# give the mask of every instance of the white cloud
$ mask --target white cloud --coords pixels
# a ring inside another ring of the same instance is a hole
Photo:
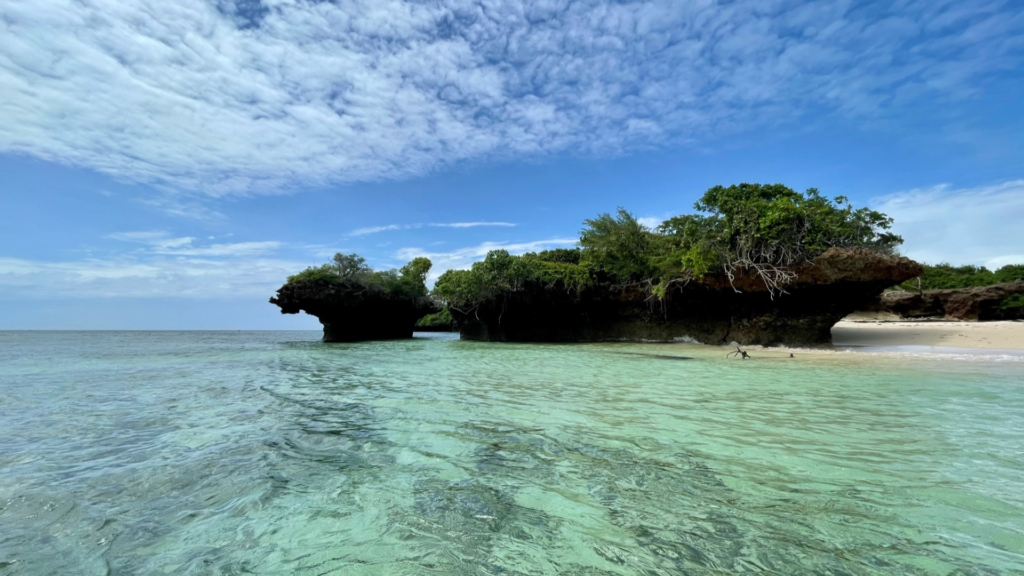
[[[428,224],[428,226],[435,227],[466,228],[479,227],[515,227],[516,223],[500,222],[490,222],[482,221],[480,222],[466,222],[444,223],[434,223]]]
[[[349,233],[349,236],[358,236],[378,233],[387,231],[400,230],[417,229],[425,227],[469,228],[476,227],[515,227],[517,224],[505,222],[493,222],[481,221],[479,222],[432,223],[395,224],[371,227],[359,228]]]
[[[212,244],[208,246],[193,246],[194,237],[181,237],[175,238],[162,231],[144,231],[142,232],[126,232],[110,234],[106,238],[143,244],[149,247],[149,251],[155,254],[185,256],[200,256],[229,257],[257,255],[272,252],[281,247],[281,242],[271,241],[229,243]]]
[[[140,231],[136,232],[124,232],[109,234],[106,238],[127,242],[137,243],[146,245],[158,250],[167,250],[190,245],[195,238],[187,237],[172,238],[167,232],[161,231]]]
[[[216,244],[203,247],[185,247],[181,248],[157,250],[156,253],[167,255],[190,256],[219,257],[229,257],[250,256],[270,253],[281,247],[281,243],[276,241],[261,241],[259,242],[247,242]]]
[[[417,228],[422,225],[385,225],[383,226],[368,227],[356,229],[349,233],[349,236],[358,236],[378,233],[387,231],[404,229]]]
[[[288,275],[302,269],[308,264],[272,257],[282,245],[276,241],[200,244],[192,237],[177,237],[162,231],[110,233],[107,238],[135,244],[135,248],[126,251],[112,250],[104,255],[73,261],[50,262],[13,258],[0,258],[0,297],[7,298],[171,297],[182,298],[205,298],[270,297]]]
[[[1024,262],[1024,180],[1016,180],[990,186],[961,189],[954,189],[947,185],[909,190],[874,199],[871,203],[874,208],[893,217],[895,221],[894,231],[904,237],[903,253],[921,262],[984,265],[997,268],[1006,264]]]
[[[0,150],[99,170],[120,178],[213,195],[287,191],[297,186],[406,177],[463,159],[562,152],[613,154],[668,142],[693,142],[765,122],[786,122],[812,106],[855,116],[872,115],[927,94],[948,98],[979,93],[992,73],[1019,68],[1019,5],[917,0],[863,8],[848,2],[795,3],[742,0],[731,2],[656,0],[628,2],[553,0],[531,3],[497,0],[443,0],[427,3],[392,0],[217,0],[47,0],[4,0],[0,14]],[[155,200],[164,210],[201,218],[217,217],[195,200]]]
[[[170,215],[200,221],[215,221],[224,220],[225,216],[212,208],[206,198],[195,199],[194,194],[184,194],[155,196],[147,198],[136,198],[135,200],[145,205],[150,206]],[[123,177],[128,177],[122,174]]]
[[[656,229],[659,226],[667,219],[672,217],[672,215],[667,214],[662,216],[656,216],[636,217],[637,221],[641,224],[652,230]]]
[[[68,262],[45,262],[11,258],[0,258],[0,281],[4,298],[111,297],[237,298],[242,297],[270,297],[287,276],[305,267],[302,263],[268,258],[191,258],[144,255],[121,255],[116,256]]]
[[[111,234],[106,238],[133,243],[140,247],[124,252],[111,251],[108,255],[72,261],[52,262],[0,257],[0,299],[28,298],[160,297],[214,299],[221,298],[269,298],[288,276],[308,266],[311,262],[299,262],[275,257],[273,253],[283,246],[279,242],[271,241],[200,245],[192,237],[177,237],[164,231],[142,231]],[[516,254],[576,244],[576,238],[553,238],[528,242],[488,242],[447,252],[430,251],[419,248],[402,248],[395,253],[396,260],[404,263],[418,256],[428,256],[433,262],[432,280],[450,268],[467,268],[474,262],[482,259],[490,250],[503,249]],[[325,246],[303,246],[327,256],[347,250]]]
[[[432,261],[431,280],[435,279],[443,272],[450,269],[468,269],[474,262],[482,260],[489,251],[503,249],[512,254],[520,254],[560,247],[576,245],[578,238],[551,238],[551,239],[517,243],[497,242],[485,242],[475,246],[467,247],[447,252],[434,252],[419,248],[409,247],[400,249],[396,253],[396,258],[402,261],[408,261],[417,257],[427,257]]]

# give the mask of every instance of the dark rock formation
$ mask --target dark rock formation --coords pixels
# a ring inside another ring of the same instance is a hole
[[[345,342],[386,339],[403,339],[412,337],[415,322],[425,315],[438,312],[441,307],[427,297],[411,298],[390,297],[381,291],[368,289],[356,283],[309,283],[293,284],[289,283],[280,288],[270,302],[279,306],[283,314],[295,314],[301,311],[317,317],[323,326],[323,342]]]
[[[792,267],[798,277],[786,286],[787,293],[771,295],[759,278],[752,274],[738,274],[731,285],[726,277],[713,276],[672,289],[663,302],[653,298],[640,286],[597,285],[577,295],[552,286],[533,286],[468,310],[450,309],[464,339],[495,341],[540,341],[553,342],[619,340],[642,341],[669,341],[686,338],[709,344],[730,343],[770,345],[807,345],[831,343],[830,328],[840,319],[875,299],[884,289],[921,274],[923,267],[909,259],[882,255],[864,249],[848,250],[831,249],[811,263]]]
[[[1008,298],[1017,295],[1024,295],[1024,280],[987,286],[955,289],[929,290],[921,292],[886,292],[866,308],[871,311],[883,311],[892,313],[905,318],[941,317],[946,319],[972,321],[1024,319],[1024,306],[1019,305],[1003,307]]]

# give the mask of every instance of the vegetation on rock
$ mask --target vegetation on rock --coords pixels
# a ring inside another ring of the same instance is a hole
[[[449,270],[435,284],[434,293],[458,311],[537,285],[577,293],[595,284],[643,288],[653,298],[664,299],[671,287],[714,275],[733,281],[738,273],[755,274],[773,297],[795,278],[794,265],[809,263],[830,248],[860,248],[891,255],[903,239],[890,232],[892,218],[867,208],[854,209],[844,196],[828,199],[813,188],[801,193],[782,185],[741,184],[727,187],[717,186],[707,190],[694,207],[699,213],[673,217],[652,231],[621,207],[614,216],[607,213],[585,221],[577,249],[560,249],[514,256],[503,250],[493,251],[469,270]]]
[[[423,298],[429,293],[424,282],[432,265],[429,259],[421,257],[414,259],[400,269],[394,270],[375,271],[365,263],[365,259],[355,254],[343,254],[337,253],[331,262],[315,267],[310,267],[300,273],[287,277],[287,285],[297,285],[329,287],[333,289],[341,288],[352,293],[371,293],[390,298]]]
[[[511,255],[505,250],[496,250],[489,252],[483,261],[475,263],[470,270],[450,270],[441,275],[434,286],[434,293],[453,307],[465,307],[506,294],[520,291],[533,282],[552,286],[556,285],[569,291],[578,291],[594,282],[594,270],[591,265],[580,261],[580,249],[558,249],[516,256]]]
[[[1014,294],[1002,300],[999,307],[1004,310],[1024,309],[1024,295],[1020,294]]]
[[[293,314],[303,311],[318,318],[324,325],[324,341],[348,341],[411,337],[414,325],[421,317],[439,311],[440,306],[429,296],[425,281],[432,264],[427,258],[416,258],[398,270],[373,271],[358,254],[336,254],[332,261],[320,266],[311,267],[290,277],[270,301],[281,308],[282,313]]]
[[[944,317],[959,320],[1015,320],[1024,318],[1024,264],[1008,264],[993,272],[982,266],[967,265],[957,266],[947,263],[932,265],[926,264],[922,275],[895,286],[882,296],[872,307],[906,318]]]
[[[924,290],[890,290],[880,295],[876,302],[868,304],[867,310],[889,312],[905,318],[916,318],[941,317],[964,321],[1012,320],[1024,318],[1024,279],[1016,279],[1011,281],[971,286]],[[985,281],[992,279],[984,275],[980,278]]]
[[[924,265],[924,272],[920,277],[909,280],[899,285],[898,289],[912,291],[980,287],[1018,280],[1024,280],[1024,264],[1006,265],[992,272],[985,267],[973,266],[953,266],[947,263],[941,263],[936,265]]]

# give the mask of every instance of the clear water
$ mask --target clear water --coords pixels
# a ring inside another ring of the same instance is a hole
[[[726,361],[723,350],[684,345],[508,345],[460,342],[445,335],[408,341],[323,345],[314,332],[232,332],[16,333],[0,333],[0,574],[726,574],[1024,574],[1024,389],[1021,362],[919,360],[857,354],[803,355],[791,360],[763,352],[752,361]]]

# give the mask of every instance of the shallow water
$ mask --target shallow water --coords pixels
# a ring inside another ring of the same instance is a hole
[[[0,574],[724,574],[1022,574],[1024,559],[1024,363],[838,354],[727,360],[722,349],[683,345],[530,345],[459,342],[446,335],[403,341],[323,345],[315,332],[0,332]]]

